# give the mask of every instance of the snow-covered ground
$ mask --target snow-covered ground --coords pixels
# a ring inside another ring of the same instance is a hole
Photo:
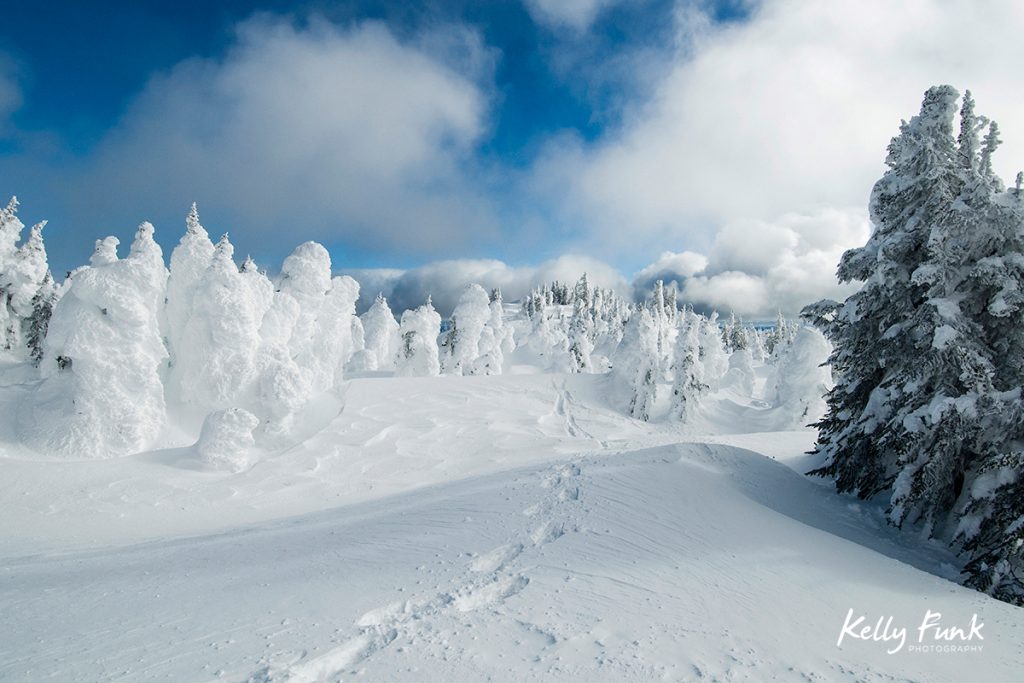
[[[813,432],[781,430],[772,409],[724,390],[706,398],[700,423],[690,428],[631,420],[608,402],[610,376],[537,374],[518,368],[503,376],[398,378],[375,372],[346,381],[342,398],[321,399],[300,418],[296,435],[239,475],[206,469],[181,434],[166,434],[164,449],[116,460],[41,461],[8,444],[0,461],[0,681],[130,681],[506,680],[1017,680],[1024,664],[1024,611],[959,586],[947,549],[886,527],[880,510],[803,476]],[[974,613],[984,625],[972,652],[911,652],[927,610],[940,613],[943,625],[968,628]],[[870,624],[892,616],[890,631],[908,628],[903,648],[889,655],[899,641],[837,640],[850,610]]]

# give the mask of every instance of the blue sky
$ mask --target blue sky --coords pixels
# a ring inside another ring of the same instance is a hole
[[[457,25],[478,32],[493,60],[485,131],[475,143],[474,152],[482,162],[514,169],[531,165],[550,133],[569,130],[584,140],[595,140],[616,115],[616,99],[629,83],[601,83],[592,76],[602,63],[637,46],[664,46],[672,41],[671,2],[625,3],[600,14],[586,31],[561,32],[558,27],[537,22],[520,0],[467,1],[412,3],[390,1],[232,2],[128,3],[111,12],[74,1],[46,5],[24,3],[10,8],[0,34],[0,48],[6,53],[21,86],[23,104],[11,117],[17,133],[3,140],[6,153],[52,154],[77,159],[87,155],[111,132],[154,74],[165,73],[184,61],[196,58],[221,60],[236,41],[236,26],[262,13],[301,28],[312,18],[326,20],[343,29],[369,21],[382,22],[399,39],[414,39],[420,31]],[[191,195],[176,193],[143,214],[65,211],[41,178],[44,187],[9,187],[22,195],[28,216],[45,215],[55,236],[50,251],[55,268],[71,267],[89,256],[82,248],[104,230],[127,236],[137,221],[147,218],[163,228],[162,241],[170,247]],[[340,240],[331,245],[339,266],[408,265],[418,262],[417,253],[376,244],[370,248]],[[453,256],[477,256],[503,245],[485,242],[465,249],[451,244]],[[714,10],[723,21],[739,18],[739,10],[725,2]],[[264,258],[284,258],[287,242],[261,251]],[[579,55],[558,63],[565,42],[572,42]],[[71,245],[55,243],[69,231],[82,238]],[[246,227],[231,219],[232,231],[244,238]],[[512,257],[530,257],[530,253],[507,249]]]
[[[513,0],[496,2],[437,2],[414,7],[404,2],[229,2],[127,3],[116,12],[98,10],[86,3],[19,4],[6,11],[8,19],[0,33],[4,49],[23,72],[25,105],[14,117],[18,125],[57,132],[72,149],[85,150],[115,124],[133,97],[142,89],[150,75],[194,56],[217,58],[232,44],[234,26],[258,12],[294,17],[297,23],[310,16],[321,16],[342,26],[365,20],[385,21],[398,35],[413,33],[421,26],[442,22],[464,22],[478,29],[489,46],[501,51],[494,79],[504,101],[495,113],[494,129],[482,149],[517,162],[536,135],[555,128],[571,127],[590,137],[601,129],[585,93],[574,87],[570,73],[567,79],[554,74],[545,54],[559,39],[555,33],[534,22],[523,3]],[[596,58],[632,41],[663,42],[671,35],[664,17],[671,5],[665,2],[621,8],[598,21],[587,37]]]
[[[685,0],[437,0],[420,3],[376,1],[126,3],[114,13],[100,3],[23,3],[6,9],[0,46],[0,191],[20,196],[25,223],[44,218],[51,263],[57,274],[87,260],[94,239],[112,233],[126,240],[140,220],[151,220],[166,251],[176,244],[189,203],[195,199],[212,235],[228,231],[237,247],[272,270],[297,243],[312,238],[327,244],[337,269],[358,272],[376,288],[422,294],[444,276],[457,282],[472,277],[521,289],[535,278],[587,269],[619,288],[660,276],[676,280],[694,302],[751,313],[796,308],[819,295],[837,294],[832,278],[838,253],[866,237],[865,202],[898,121],[915,113],[922,91],[937,81],[974,89],[979,108],[1004,122],[1003,174],[1016,172],[1013,118],[1024,112],[1015,76],[1022,11],[996,4],[990,13],[965,0],[922,2],[898,9],[881,0],[846,7],[809,0],[732,0],[720,3]]]

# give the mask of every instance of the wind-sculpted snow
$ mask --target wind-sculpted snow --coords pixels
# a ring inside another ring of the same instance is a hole
[[[882,511],[862,504],[854,506],[776,461],[727,445],[681,444],[634,450],[624,442],[601,454],[561,456],[549,451],[547,463],[509,468],[306,516],[215,535],[55,557],[5,558],[6,575],[0,589],[2,642],[0,677],[12,680],[126,678],[271,681],[410,680],[936,680],[1012,680],[1023,661],[1024,621],[1014,609],[913,567],[941,573],[949,555],[940,545],[907,542],[882,524]],[[984,622],[983,652],[950,654],[886,653],[889,644],[849,639],[835,646],[848,610],[917,625],[927,608],[941,612],[946,623],[967,623],[974,613]],[[597,430],[601,412],[577,402],[573,408]],[[463,457],[487,458],[483,448],[464,450]],[[805,435],[781,451],[798,452]],[[131,596],[130,612],[117,596]]]

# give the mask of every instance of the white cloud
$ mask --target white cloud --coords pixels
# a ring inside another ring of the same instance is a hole
[[[622,0],[524,0],[526,7],[536,22],[554,28],[568,27],[576,31],[582,31],[588,28],[605,8]]]
[[[587,243],[596,255],[634,255],[689,249],[708,253],[711,271],[691,285],[691,293],[722,307],[755,308],[752,281],[766,293],[768,307],[791,306],[787,293],[807,286],[806,298],[818,298],[810,289],[820,279],[817,259],[838,254],[864,237],[817,218],[830,210],[863,215],[872,184],[883,173],[886,144],[898,130],[899,120],[916,114],[925,88],[947,82],[973,91],[980,112],[1001,122],[1006,143],[996,158],[998,169],[1010,180],[1024,160],[1024,128],[1014,130],[1015,122],[1024,121],[1024,91],[1019,86],[1019,32],[1024,23],[1024,4],[954,0],[899,3],[877,0],[854,3],[823,3],[816,0],[766,0],[755,6],[748,21],[716,26],[693,20],[691,12],[680,12],[680,33],[690,33],[677,59],[648,100],[627,111],[619,127],[591,145],[566,136],[555,140],[536,169],[536,185],[567,221],[581,227],[580,243]],[[806,229],[797,229],[793,215],[809,216]]]
[[[386,269],[342,270],[361,283],[360,310],[365,310],[379,292],[385,294],[396,314],[419,305],[430,295],[441,313],[449,314],[467,284],[476,283],[487,289],[500,287],[507,302],[520,299],[534,287],[557,280],[573,284],[585,271],[591,284],[613,289],[628,298],[643,300],[658,279],[675,284],[681,292],[681,300],[706,311],[732,312],[750,318],[773,317],[778,310],[795,317],[803,306],[824,297],[845,298],[858,286],[836,284],[835,270],[846,244],[864,244],[870,228],[863,211],[825,210],[813,215],[788,214],[773,222],[739,223],[726,226],[719,234],[708,255],[692,252],[664,252],[656,261],[637,272],[629,284],[616,268],[602,261],[578,255],[566,255],[537,265],[511,266],[497,259],[463,259],[436,261],[408,270]]]
[[[514,267],[498,260],[480,259],[463,259],[432,262],[406,271],[375,269],[342,271],[352,276],[361,283],[360,310],[365,309],[379,291],[386,296],[393,311],[397,314],[404,310],[418,306],[430,295],[436,307],[444,314],[450,313],[466,285],[476,283],[489,290],[496,287],[501,289],[505,300],[513,301],[521,298],[536,286],[556,280],[573,283],[586,271],[590,284],[613,289],[626,296],[630,295],[631,289],[619,272],[608,264],[584,256],[564,255],[539,265]]]
[[[638,272],[632,283],[637,292],[647,292],[656,279],[677,285],[684,300],[703,310],[715,309],[750,317],[768,317],[779,311],[794,317],[803,306],[821,298],[843,298],[856,289],[856,285],[838,285],[834,275],[840,257],[845,248],[866,242],[870,229],[864,211],[855,210],[843,211],[829,209],[811,215],[787,214],[774,221],[740,221],[728,224],[718,232],[708,256],[689,252],[664,254],[654,263]]]
[[[635,289],[647,290],[658,280],[680,282],[706,270],[709,262],[707,256],[695,252],[687,251],[678,253],[665,251],[657,260],[638,271],[633,278],[633,285]]]
[[[461,29],[417,37],[414,43],[400,43],[383,25],[368,23],[344,30],[316,20],[304,29],[276,18],[259,17],[240,25],[236,43],[222,60],[189,60],[151,81],[115,131],[102,143],[87,174],[85,203],[133,201],[146,216],[173,201],[179,214],[196,198],[207,216],[227,216],[243,225],[248,237],[269,240],[281,248],[308,238],[330,239],[363,248],[416,253],[439,250],[452,241],[472,242],[495,235],[496,223],[474,169],[475,146],[486,128],[489,100],[475,80],[488,70],[488,57],[475,34]]]

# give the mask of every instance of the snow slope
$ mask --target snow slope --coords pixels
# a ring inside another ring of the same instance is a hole
[[[953,560],[943,548],[888,529],[879,510],[799,475],[812,432],[772,432],[772,411],[724,392],[709,399],[705,419],[692,430],[636,423],[606,404],[606,376],[507,375],[498,377],[372,378],[349,380],[343,400],[303,417],[309,431],[298,445],[284,445],[246,472],[234,475],[204,470],[191,448],[173,448],[123,459],[74,463],[1,459],[0,680],[122,680],[229,681],[410,680],[1014,680],[1024,662],[1024,611],[952,584]],[[915,631],[927,609],[942,612],[944,623],[966,626],[975,612],[985,624],[982,652],[885,652],[891,644],[847,639],[839,649],[835,643],[850,608],[870,619],[887,616]]]

